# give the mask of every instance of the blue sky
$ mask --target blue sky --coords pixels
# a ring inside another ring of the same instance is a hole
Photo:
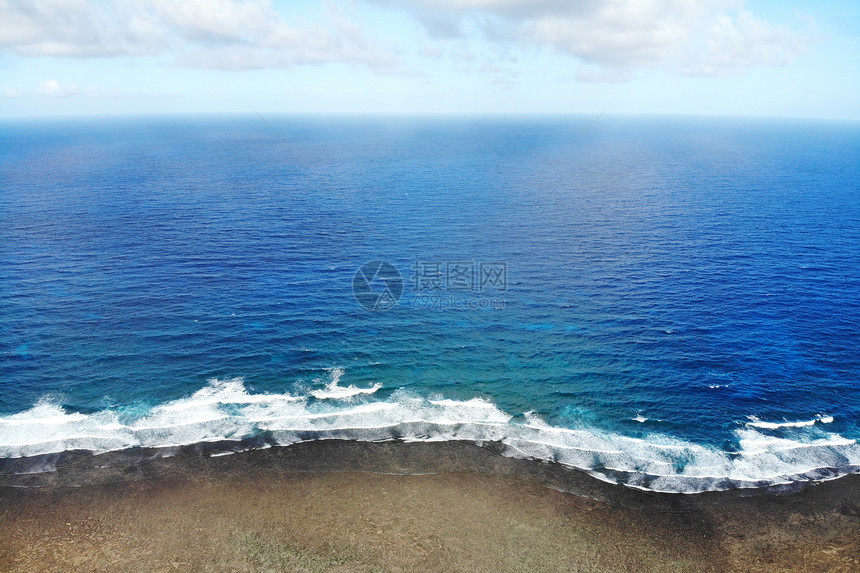
[[[739,1],[733,0],[293,0],[0,0],[0,117],[121,113],[248,112],[253,107],[263,113],[410,113],[449,114],[510,113],[587,113],[706,114],[860,119],[860,2]]]

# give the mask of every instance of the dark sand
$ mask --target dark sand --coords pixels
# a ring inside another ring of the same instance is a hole
[[[151,450],[93,456],[81,454],[62,457],[57,472],[21,476],[13,463],[0,467],[0,571],[418,571],[422,572],[589,571],[860,571],[860,476],[852,475],[787,495],[737,493],[662,496],[605,484],[561,466],[503,458],[490,449],[464,444],[369,444],[328,441],[215,457],[203,447],[179,449],[172,458]]]

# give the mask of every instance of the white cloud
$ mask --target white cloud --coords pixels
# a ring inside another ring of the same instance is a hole
[[[811,36],[760,20],[744,10],[741,0],[618,0],[573,2],[566,0],[375,0],[378,4],[401,7],[422,22],[431,36],[463,36],[476,27],[488,41],[517,43],[545,47],[576,58],[586,66],[579,75],[584,81],[619,81],[633,78],[637,70],[662,68],[689,74],[713,75],[739,72],[750,66],[769,65],[784,65],[802,51]]]
[[[378,48],[366,38],[361,28],[332,4],[325,6],[325,22],[317,24],[289,24],[275,11],[270,0],[34,0],[30,1],[0,0],[0,47],[25,56],[109,57],[122,55],[137,56],[169,56],[179,65],[228,69],[287,67],[299,64],[354,63],[379,68],[395,67],[396,63],[389,51]]]
[[[138,2],[71,0],[0,0],[0,19],[4,24],[0,29],[0,46],[25,56],[105,57],[123,55],[143,55],[156,53],[166,46],[166,37],[151,14],[142,8],[142,3]]]
[[[48,80],[41,83],[37,91],[41,95],[56,95],[60,93],[60,85],[58,81],[54,80]]]
[[[381,6],[402,9],[424,24],[432,43],[442,37],[464,49],[436,49],[425,45],[422,52],[453,61],[459,51],[478,52],[498,65],[506,51],[529,46],[553,51],[576,59],[582,67],[577,76],[584,81],[620,81],[633,78],[638,71],[658,68],[690,75],[735,75],[752,66],[775,66],[789,64],[811,40],[810,35],[764,21],[744,10],[742,0],[363,0]],[[150,56],[174,66],[233,70],[274,68],[333,63],[357,64],[388,74],[405,72],[384,38],[370,38],[353,12],[346,13],[334,0],[322,0],[322,15],[315,23],[281,16],[269,0],[0,0],[0,48],[25,56],[79,57]]]
[[[233,0],[152,0],[151,5],[156,16],[175,30],[185,39],[205,43],[254,43],[265,42],[285,32],[290,27],[281,21],[269,2],[257,0],[248,2],[237,2]]]
[[[736,18],[723,15],[718,16],[708,29],[705,38],[705,44],[697,61],[689,62],[685,71],[692,74],[711,75],[727,75],[740,73],[746,68],[756,66],[784,66],[804,50],[809,41],[809,35],[804,36],[785,26],[776,26],[757,18],[749,12],[741,11]],[[808,22],[809,26],[814,26],[814,22]]]
[[[21,90],[14,88],[7,87],[3,87],[0,91],[0,97],[5,98],[21,98],[26,97],[27,94]]]

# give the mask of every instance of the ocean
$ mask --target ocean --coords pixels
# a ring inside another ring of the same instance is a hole
[[[701,117],[306,117],[241,115],[2,120],[0,131],[0,458],[41,460],[65,452],[165,448],[211,441],[224,448],[277,447],[318,439],[452,441],[492,444],[503,455],[547,461],[583,470],[598,479],[652,491],[685,493],[813,482],[860,472],[860,124],[847,122]]]

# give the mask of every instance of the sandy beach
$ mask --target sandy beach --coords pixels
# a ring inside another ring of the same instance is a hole
[[[466,444],[378,444],[326,441],[212,457],[204,448],[185,448],[171,452],[129,452],[96,456],[81,454],[62,460],[56,472],[23,479],[6,466],[0,491],[0,570],[6,571],[459,571],[857,571],[860,561],[860,478],[855,474],[789,494],[730,492],[690,495],[653,494],[607,484],[561,466],[500,457],[490,449]]]

